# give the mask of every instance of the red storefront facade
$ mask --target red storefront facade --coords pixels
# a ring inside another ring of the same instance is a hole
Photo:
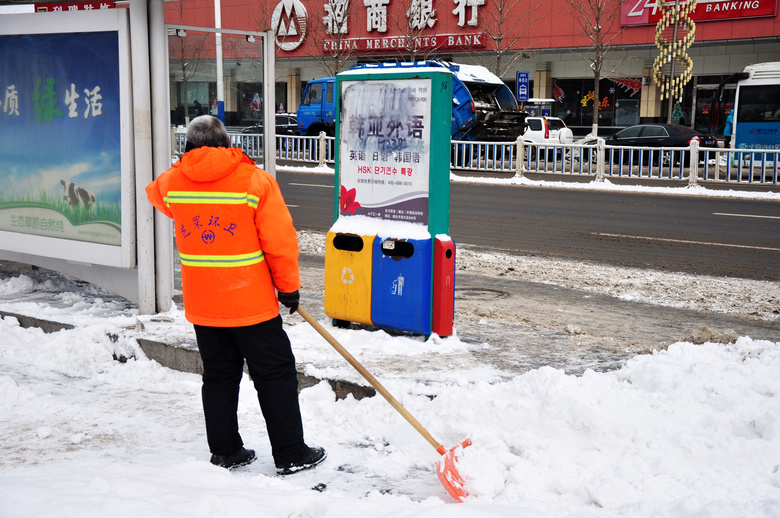
[[[574,8],[579,0],[552,0],[543,5],[527,0],[221,0],[222,28],[251,31],[273,30],[276,37],[276,104],[295,112],[304,82],[342,70],[359,61],[384,60],[439,59],[487,66],[513,87],[517,70],[530,72],[532,97],[556,98],[553,110],[580,133],[587,132],[593,102],[598,102],[604,119],[598,123],[605,133],[636,122],[665,119],[666,109],[650,76],[650,66],[659,52],[655,45],[655,26],[662,13],[657,0],[613,0],[612,15],[602,19],[602,36],[609,46],[598,100],[593,93],[593,75],[587,60],[593,55],[593,42],[582,30],[584,16]],[[696,37],[687,54],[693,59],[693,78],[680,102],[679,123],[714,132],[722,122],[714,110],[728,112],[729,89],[720,105],[712,104],[719,82],[753,62],[780,61],[780,22],[776,0],[700,0],[691,17],[696,23]],[[259,43],[250,43],[242,38],[223,38],[227,124],[243,125],[254,119],[256,111],[246,108],[257,102],[258,85],[262,83]],[[176,62],[192,57],[171,51],[172,105],[181,109],[194,101],[191,92],[214,101],[214,36],[204,36],[197,58],[203,65],[188,79],[187,99],[182,98],[183,75]],[[183,2],[165,2],[167,24],[214,27],[214,0],[187,0]]]

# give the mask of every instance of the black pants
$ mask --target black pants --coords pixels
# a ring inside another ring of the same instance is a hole
[[[240,382],[242,378],[245,359],[258,396],[261,409],[265,420],[275,462],[285,462],[296,459],[304,445],[303,431],[297,391],[298,384],[294,358],[289,339],[282,327],[282,318],[278,316],[269,321],[247,327],[212,327],[195,325],[195,331],[204,369],[202,380],[202,396],[208,442],[211,453],[218,455],[230,455],[244,445],[239,433],[237,415]]]

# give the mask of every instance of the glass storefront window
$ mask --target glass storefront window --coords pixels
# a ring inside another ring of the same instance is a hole
[[[726,119],[730,110],[734,108],[735,90],[734,88],[724,90],[723,95],[723,101],[719,100],[717,89],[710,89],[698,88],[697,93],[694,130],[695,129],[703,133],[718,135],[723,135]]]
[[[730,111],[734,106],[736,87],[733,81],[728,83],[729,75],[696,76],[696,89],[694,121],[693,128],[699,132],[721,136],[724,132],[726,120]],[[719,87],[723,87],[721,99]]]
[[[287,87],[286,83],[282,82],[276,82],[275,85],[275,91],[276,113],[293,113],[297,110],[297,106],[294,107],[288,106],[287,99]]]
[[[689,82],[684,88],[683,95],[674,99],[671,117],[671,123],[691,128],[692,124],[693,91],[694,91],[693,83]],[[664,112],[662,116],[662,120],[668,120],[668,112]]]
[[[623,99],[616,102],[615,113],[615,125],[620,126],[630,126],[639,122],[639,117],[640,99]]]
[[[617,128],[624,127],[639,123],[640,96],[641,78],[631,79],[601,79],[599,86],[600,91],[598,100],[595,99],[592,79],[556,79],[554,89],[560,100],[554,104],[553,114],[563,119],[569,127],[591,128],[593,103],[598,101],[599,107],[599,128],[604,130],[605,135],[611,133]]]
[[[172,124],[185,124],[187,114],[191,119],[200,114],[209,114],[213,103],[216,99],[216,83],[210,82],[200,82],[190,81],[186,83],[182,82],[176,82],[177,98],[177,102],[176,106],[172,108],[171,120]],[[197,106],[194,101],[198,102]]]
[[[237,83],[238,123],[250,125],[262,120],[263,118],[263,82],[255,83]],[[275,83],[275,112],[284,113],[293,113],[297,110],[297,106],[291,108],[287,104],[287,96],[286,83]]]
[[[238,115],[241,120],[251,124],[262,119],[263,87],[262,83],[237,83],[238,97]]]

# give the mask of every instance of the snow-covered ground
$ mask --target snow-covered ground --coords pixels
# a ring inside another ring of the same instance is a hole
[[[197,375],[172,371],[142,357],[132,341],[110,342],[105,331],[132,322],[133,317],[104,320],[49,334],[20,327],[15,318],[0,320],[0,421],[3,431],[0,462],[0,517],[236,516],[247,513],[272,517],[390,517],[559,516],[774,517],[780,515],[780,344],[743,337],[731,345],[678,343],[657,354],[637,356],[617,371],[570,376],[546,366],[501,382],[490,369],[441,366],[440,382],[421,385],[411,379],[384,377],[383,384],[448,448],[469,436],[474,444],[462,452],[459,466],[471,495],[465,504],[452,504],[434,473],[438,454],[381,398],[337,400],[327,382],[301,391],[307,441],[327,447],[330,457],[317,469],[282,479],[274,475],[263,422],[250,382],[244,381],[239,413],[244,440],[260,454],[257,463],[232,473],[210,465],[204,435]],[[388,347],[407,360],[436,355],[438,349],[467,347],[454,338],[425,342],[364,331],[333,330],[339,340],[359,357],[364,350]],[[298,324],[289,329],[296,350],[319,349],[319,354],[332,354],[334,367],[341,362],[307,325]],[[138,358],[120,364],[113,356],[134,349]]]
[[[210,465],[201,410],[199,375],[173,371],[145,358],[129,330],[162,318],[186,327],[179,309],[159,316],[138,316],[134,308],[92,287],[55,276],[22,274],[0,279],[0,310],[73,323],[76,328],[47,334],[36,328],[22,328],[14,317],[0,319],[0,517],[236,516],[247,513],[271,517],[614,517],[780,517],[780,339],[759,341],[743,335],[730,343],[676,343],[654,353],[636,356],[618,370],[573,376],[547,366],[511,376],[479,361],[480,346],[454,337],[427,339],[358,330],[335,329],[323,318],[322,322],[336,338],[372,371],[420,422],[449,449],[468,436],[474,444],[461,452],[459,467],[470,495],[465,504],[453,504],[438,482],[435,450],[380,397],[338,400],[326,382],[300,392],[307,442],[327,448],[330,457],[314,470],[283,478],[274,474],[263,420],[248,379],[243,383],[239,413],[243,438],[260,456],[253,465],[231,472]],[[725,312],[777,322],[778,284],[672,274],[544,260],[545,278],[539,278],[538,259],[515,257],[511,275],[661,305]],[[310,375],[358,381],[355,372],[299,317],[285,317],[296,354]],[[459,272],[478,273],[492,260],[507,261],[463,246],[458,253]],[[301,233],[302,251],[315,255],[323,244],[320,234]],[[33,292],[50,295],[24,298]]]

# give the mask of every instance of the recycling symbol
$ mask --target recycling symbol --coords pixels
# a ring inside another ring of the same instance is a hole
[[[345,284],[352,284],[354,281],[354,274],[350,268],[346,267],[345,266],[342,270],[341,277],[341,281]]]

